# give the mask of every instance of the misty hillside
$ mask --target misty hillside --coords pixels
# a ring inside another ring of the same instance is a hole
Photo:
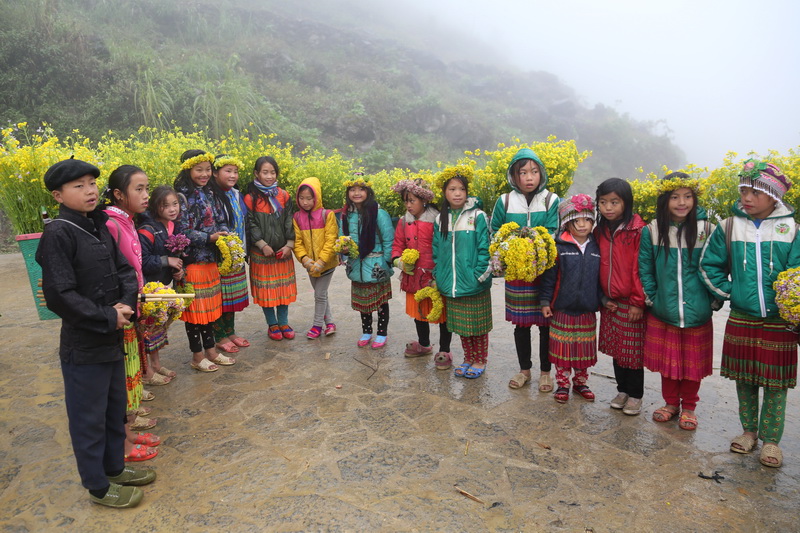
[[[0,69],[0,118],[9,121],[49,122],[62,136],[76,128],[95,139],[110,129],[123,135],[143,124],[153,126],[208,127],[212,134],[245,128],[277,134],[281,140],[330,149],[337,148],[346,156],[361,158],[369,171],[393,167],[430,168],[438,161],[454,162],[465,150],[491,148],[516,136],[526,141],[542,140],[550,134],[577,141],[579,149],[595,152],[579,171],[578,182],[589,185],[608,175],[633,176],[636,166],[656,171],[663,163],[674,167],[683,163],[683,154],[666,136],[656,133],[656,124],[637,121],[601,104],[587,109],[572,89],[547,72],[522,72],[505,66],[483,46],[430,20],[400,17],[401,10],[385,14],[365,0],[304,2],[203,0],[30,0],[0,3]]]

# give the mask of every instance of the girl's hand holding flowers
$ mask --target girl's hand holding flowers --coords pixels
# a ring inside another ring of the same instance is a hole
[[[416,263],[419,259],[420,255],[418,250],[409,248],[404,250],[400,258],[400,263],[398,266],[402,269],[405,274],[412,275],[414,272]]]
[[[341,236],[337,238],[334,244],[334,251],[339,254],[345,255],[351,257],[358,257],[358,247],[356,243],[348,236]]]
[[[221,275],[230,275],[238,272],[245,266],[245,253],[241,239],[237,235],[224,233],[226,234],[221,236],[217,239],[216,244],[222,257],[222,261],[219,265],[219,271]]]

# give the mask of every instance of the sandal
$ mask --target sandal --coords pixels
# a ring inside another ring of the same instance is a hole
[[[236,364],[236,359],[228,357],[222,354],[218,354],[215,359],[210,359],[211,362],[217,365],[224,366],[230,366]]]
[[[471,365],[464,373],[464,377],[470,379],[477,379],[483,374],[486,369],[485,368],[478,368]]]
[[[782,461],[783,459],[782,452],[776,444],[772,443],[765,443],[762,449],[759,460],[762,465],[772,468],[778,468],[782,466]],[[775,459],[776,462],[770,462],[766,459]]]
[[[683,412],[680,415],[678,426],[681,429],[689,431],[694,431],[698,427],[698,421],[696,415]]]
[[[743,434],[731,440],[730,451],[734,453],[747,454],[751,453],[755,448],[757,443],[756,439],[746,434]]]
[[[169,384],[171,381],[171,379],[163,375],[158,373],[154,373],[150,379],[143,379],[142,381],[144,385],[157,386],[161,386]]]
[[[151,401],[155,399],[155,395],[151,392],[148,390],[143,390],[141,401]]]
[[[157,370],[155,371],[159,374],[165,376],[169,378],[175,378],[178,374],[174,371],[162,366]]]
[[[565,387],[560,387],[554,392],[554,397],[555,401],[562,404],[567,402],[569,398],[569,389]]]
[[[470,369],[471,365],[470,363],[462,363],[454,369],[454,375],[458,377],[464,377],[466,372]]]
[[[151,433],[137,433],[137,434],[133,441],[133,444],[138,445],[142,445],[148,447],[153,447],[158,446],[161,442],[159,437]]]
[[[204,358],[198,363],[192,362],[191,367],[196,370],[202,372],[215,372],[220,368],[214,364],[208,359]]]
[[[245,339],[240,337],[236,337],[230,342],[232,342],[238,347],[250,347],[250,342]]]
[[[446,370],[451,368],[452,364],[452,354],[449,352],[438,352],[434,358],[435,365],[438,370]]]
[[[552,378],[549,373],[541,374],[539,378],[539,383],[538,390],[541,392],[551,392],[553,389],[553,383]]]
[[[133,422],[128,427],[133,431],[147,430],[152,428],[157,425],[157,419],[145,418],[136,416]]]
[[[518,389],[522,388],[525,384],[529,382],[531,378],[523,373],[519,372],[511,378],[507,386],[512,389]]]
[[[146,447],[142,445],[135,445],[130,454],[124,456],[124,462],[130,462],[145,461],[154,458],[158,453],[158,449]]]
[[[215,345],[218,350],[223,351],[229,353],[238,353],[239,349],[236,344],[234,344],[232,340],[224,343],[218,343]]]
[[[585,385],[577,385],[573,386],[573,390],[577,393],[581,395],[585,400],[592,402],[595,400],[595,394],[591,391],[589,387]]]
[[[133,410],[128,411],[128,413],[133,414],[135,414],[139,416],[146,417],[152,412],[152,408],[139,406],[141,407],[138,408]]]
[[[667,422],[673,419],[678,413],[678,408],[670,405],[666,405],[658,409],[653,413],[652,417],[654,421],[662,423]]]

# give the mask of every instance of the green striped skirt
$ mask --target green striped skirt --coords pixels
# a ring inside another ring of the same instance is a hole
[[[447,313],[447,326],[450,331],[463,337],[468,337],[487,334],[493,329],[492,316],[491,289],[487,289],[476,295],[455,298],[445,297]]]

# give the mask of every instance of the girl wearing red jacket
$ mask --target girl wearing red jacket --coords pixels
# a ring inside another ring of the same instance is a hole
[[[594,234],[601,251],[600,279],[602,288],[607,301],[602,307],[598,350],[614,358],[614,371],[617,384],[618,394],[611,402],[611,408],[620,409],[627,415],[638,415],[641,410],[644,377],[643,362],[643,351],[646,323],[644,319],[645,297],[638,270],[638,256],[641,231],[645,224],[639,216],[633,213],[633,195],[630,185],[622,179],[610,178],[601,183],[597,189],[598,222]]]
[[[423,179],[418,178],[414,180],[402,180],[391,188],[402,196],[407,211],[397,224],[392,250],[392,256],[395,266],[401,270],[401,290],[406,291],[406,313],[414,319],[418,340],[406,344],[405,357],[414,357],[432,354],[429,322],[426,318],[432,307],[430,300],[426,299],[418,303],[415,299],[415,292],[432,284],[434,263],[432,249],[434,222],[439,211],[429,203],[434,199],[434,193]],[[437,369],[448,370],[453,362],[450,347],[452,335],[447,328],[445,311],[435,323],[439,323],[440,335],[440,350],[434,358]],[[405,249],[417,249],[420,257],[414,264],[403,264],[401,257]]]

